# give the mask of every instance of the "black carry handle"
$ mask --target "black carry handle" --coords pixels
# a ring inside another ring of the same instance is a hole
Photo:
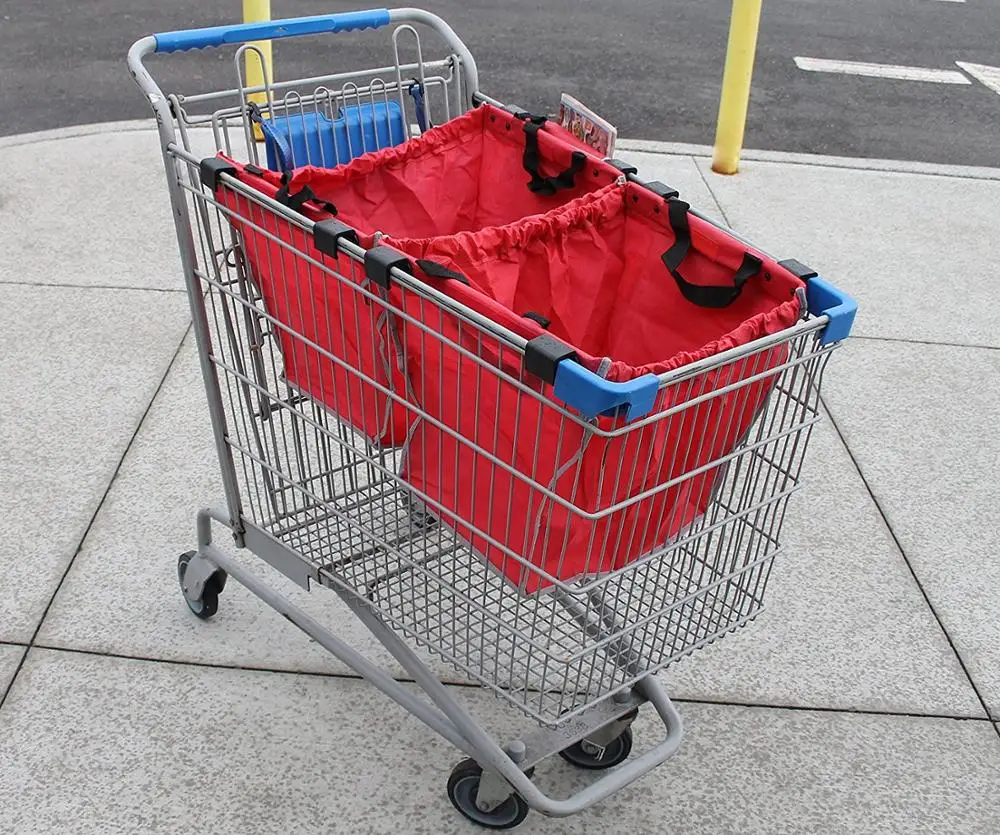
[[[718,309],[727,307],[739,297],[746,282],[762,269],[762,260],[748,252],[745,253],[741,264],[732,279],[733,286],[710,286],[691,284],[680,273],[680,267],[691,249],[690,229],[688,219],[689,204],[673,197],[668,202],[668,214],[669,222],[675,236],[675,242],[662,256],[663,262],[675,280],[680,291],[686,300],[701,307]]]
[[[572,151],[571,165],[559,174],[551,177],[542,177],[540,171],[541,159],[537,134],[546,121],[546,117],[535,117],[524,114],[525,149],[523,156],[523,167],[532,176],[527,188],[532,192],[545,196],[554,195],[558,190],[574,188],[576,175],[582,171],[586,164],[586,155],[581,151]]]
[[[296,212],[300,212],[305,202],[314,202],[331,215],[337,215],[337,208],[333,203],[319,199],[309,185],[305,185],[302,189],[294,194],[290,194],[288,186],[284,184],[275,195],[276,200]]]

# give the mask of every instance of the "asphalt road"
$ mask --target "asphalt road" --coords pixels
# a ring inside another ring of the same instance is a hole
[[[794,55],[951,69],[957,60],[1000,67],[1000,1],[867,0],[765,0],[746,141],[751,148],[1000,166],[1000,96],[979,83],[953,85],[803,72],[794,65]],[[617,124],[621,136],[712,144],[730,8],[730,0],[423,0],[423,6],[444,16],[470,46],[479,64],[484,92],[538,111],[551,110],[562,91],[570,92]],[[0,135],[68,125],[148,116],[147,108],[128,76],[123,58],[131,41],[148,32],[232,22],[241,13],[239,0],[79,0],[72,5],[60,0],[0,0]],[[276,44],[277,74],[284,78],[386,62],[384,33],[358,33]],[[233,85],[233,69],[227,54],[204,52],[157,58],[157,74],[170,88],[186,93]],[[356,8],[343,0],[274,1],[275,15],[292,16]]]

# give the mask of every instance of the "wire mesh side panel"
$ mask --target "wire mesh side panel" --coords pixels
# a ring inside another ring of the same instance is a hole
[[[539,385],[521,374],[521,356],[506,356],[504,347],[476,327],[421,300],[419,314],[402,321],[403,343],[421,345],[410,365],[422,416],[411,434],[403,462],[403,475],[448,533],[466,546],[442,553],[434,572],[411,572],[381,592],[383,604],[406,629],[426,608],[447,613],[433,640],[464,659],[464,666],[538,719],[555,722],[751,620],[760,610],[787,503],[796,488],[812,425],[819,419],[818,392],[828,350],[820,348],[813,332],[742,357],[662,390],[654,416],[631,427],[603,430],[583,424],[537,392]],[[415,338],[413,320],[433,324],[448,343],[420,330]],[[454,435],[443,431],[429,417],[440,420]]]
[[[358,252],[329,257],[314,249],[308,229],[262,198],[223,188],[218,200],[203,192],[192,169],[189,190],[200,250],[198,270],[214,335],[210,358],[218,370],[245,518],[276,537],[308,562],[321,581],[361,597],[399,632],[428,647],[541,722],[556,723],[753,618],[760,611],[788,500],[796,488],[812,425],[819,419],[818,388],[829,350],[818,345],[815,329],[665,386],[653,414],[635,423],[582,421],[552,400],[547,386],[522,371],[523,356],[503,335],[456,307],[434,287],[394,282],[387,289],[368,280]]]

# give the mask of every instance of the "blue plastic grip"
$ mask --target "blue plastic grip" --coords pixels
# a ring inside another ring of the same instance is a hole
[[[154,35],[157,53],[166,53],[260,40],[269,40],[306,35],[342,32],[386,26],[390,21],[390,12],[386,9],[371,10],[230,25],[168,32]]]
[[[632,420],[646,415],[653,409],[659,387],[659,380],[655,375],[645,374],[630,381],[619,383],[609,381],[590,371],[572,359],[564,359],[557,364],[553,392],[555,397],[580,412],[584,417],[591,419],[601,415],[612,415],[624,407],[626,419]]]
[[[807,306],[810,314],[814,316],[826,315],[829,321],[820,337],[820,344],[824,345],[841,341],[850,335],[858,307],[856,300],[818,276],[812,276],[806,283]]]

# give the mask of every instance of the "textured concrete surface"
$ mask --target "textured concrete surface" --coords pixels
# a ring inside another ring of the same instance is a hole
[[[51,609],[38,639],[44,644],[85,650],[174,660],[307,671],[348,672],[347,668],[237,584],[227,588],[219,615],[207,624],[189,616],[176,584],[176,556],[195,547],[195,513],[200,507],[224,503],[220,475],[193,338],[189,338],[134,444],[84,546]],[[257,559],[249,564],[343,637],[377,653],[378,645],[335,595],[324,588],[308,594]],[[118,606],[122,589],[102,581],[107,576],[130,578],[129,607]],[[219,544],[231,544],[227,530],[218,530]],[[378,660],[389,661],[392,657],[382,652]]]
[[[996,492],[1000,445],[1000,351],[975,348],[894,343],[860,340],[843,357],[843,374],[831,374],[826,396],[832,412],[921,583],[995,718],[1000,718],[1000,518]]]
[[[828,424],[814,431],[804,475],[805,487],[792,498],[784,529],[784,552],[777,557],[763,612],[753,624],[675,665],[663,674],[670,692],[680,697],[753,703],[984,717],[983,708],[865,489],[845,447]],[[832,379],[846,372],[835,355],[828,376]],[[842,355],[856,347],[848,342]]]
[[[12,680],[26,650],[24,646],[9,644],[0,644],[0,693],[4,692],[9,684]]]
[[[477,833],[455,815],[442,789],[458,756],[418,722],[361,683],[344,679],[215,669],[33,650],[0,715],[0,829],[13,832],[216,833]],[[1000,745],[988,722],[756,709],[684,704],[688,740],[674,759],[593,810],[562,822],[532,815],[518,832],[548,835],[593,832],[769,833],[818,831],[838,833],[990,832],[1000,826],[1000,809],[995,801],[995,774],[1000,765]],[[586,777],[555,758],[537,769],[535,782],[557,797],[580,787]],[[503,731],[519,725],[486,696],[462,689],[470,708]],[[644,718],[634,729],[639,747],[654,741],[656,729]]]
[[[0,284],[0,352],[3,364],[0,391],[0,511],[0,640],[27,641],[35,630],[67,564],[75,552],[129,442],[187,326],[187,304],[182,294]]]
[[[842,169],[813,165],[791,165],[769,162],[748,162],[737,177],[724,177],[711,173],[709,160],[698,161],[715,196],[724,205],[728,221],[744,235],[781,258],[795,257],[864,302],[864,314],[858,318],[856,333],[872,337],[1000,346],[995,310],[994,238],[1000,181],[878,171],[856,171],[847,177]]]
[[[155,140],[139,142],[131,132],[79,137],[66,142],[38,142],[3,148],[4,170],[10,172],[0,187],[0,239],[4,239],[8,269],[3,270],[0,281],[40,284],[63,284],[169,290],[182,290],[176,240],[164,175],[154,176],[163,163]],[[104,214],[120,219],[115,222],[97,222]]]
[[[119,158],[139,185],[126,213],[99,188],[77,208],[116,263],[114,289],[100,288],[101,253],[47,229],[48,269],[30,274],[32,247],[15,234],[0,271],[0,640],[35,642],[0,708],[0,831],[25,832],[472,832],[448,805],[443,786],[458,753],[380,697],[235,583],[227,586],[217,619],[203,624],[187,611],[175,586],[175,556],[194,545],[194,512],[222,499],[199,372],[191,342],[183,347],[156,393],[188,325],[168,215],[155,215],[162,182],[153,132],[124,128],[5,143],[4,152],[32,147],[15,160],[45,172],[84,156],[104,172]],[[585,815],[561,822],[531,815],[522,832],[840,833],[993,832],[1000,828],[995,790],[1000,741],[981,700],[1000,718],[1000,607],[995,506],[998,353],[990,330],[992,254],[982,240],[995,172],[902,173],[780,160],[755,161],[736,181],[709,176],[700,152],[669,155],[632,151],[646,176],[675,184],[701,210],[727,219],[766,248],[816,262],[831,281],[858,293],[860,333],[831,359],[824,392],[833,420],[814,432],[803,491],[793,499],[764,614],[751,626],[680,663],[663,676],[687,720],[687,738],[675,760]],[[361,650],[386,658],[329,593],[290,594]],[[524,724],[474,688],[454,688],[502,739]],[[44,215],[42,204],[18,199],[0,204],[0,226],[8,236]],[[536,780],[558,793],[578,787],[582,778],[555,759],[540,766]],[[963,204],[968,221],[937,228],[927,202],[928,182],[951,209]],[[23,647],[0,643],[0,694],[20,663]],[[929,240],[950,254],[937,284],[928,281]],[[656,732],[645,710],[636,729],[637,747],[653,743]],[[924,281],[908,283],[888,266],[892,253]],[[259,564],[254,569],[286,591],[289,586]],[[454,672],[432,665],[449,682]]]

